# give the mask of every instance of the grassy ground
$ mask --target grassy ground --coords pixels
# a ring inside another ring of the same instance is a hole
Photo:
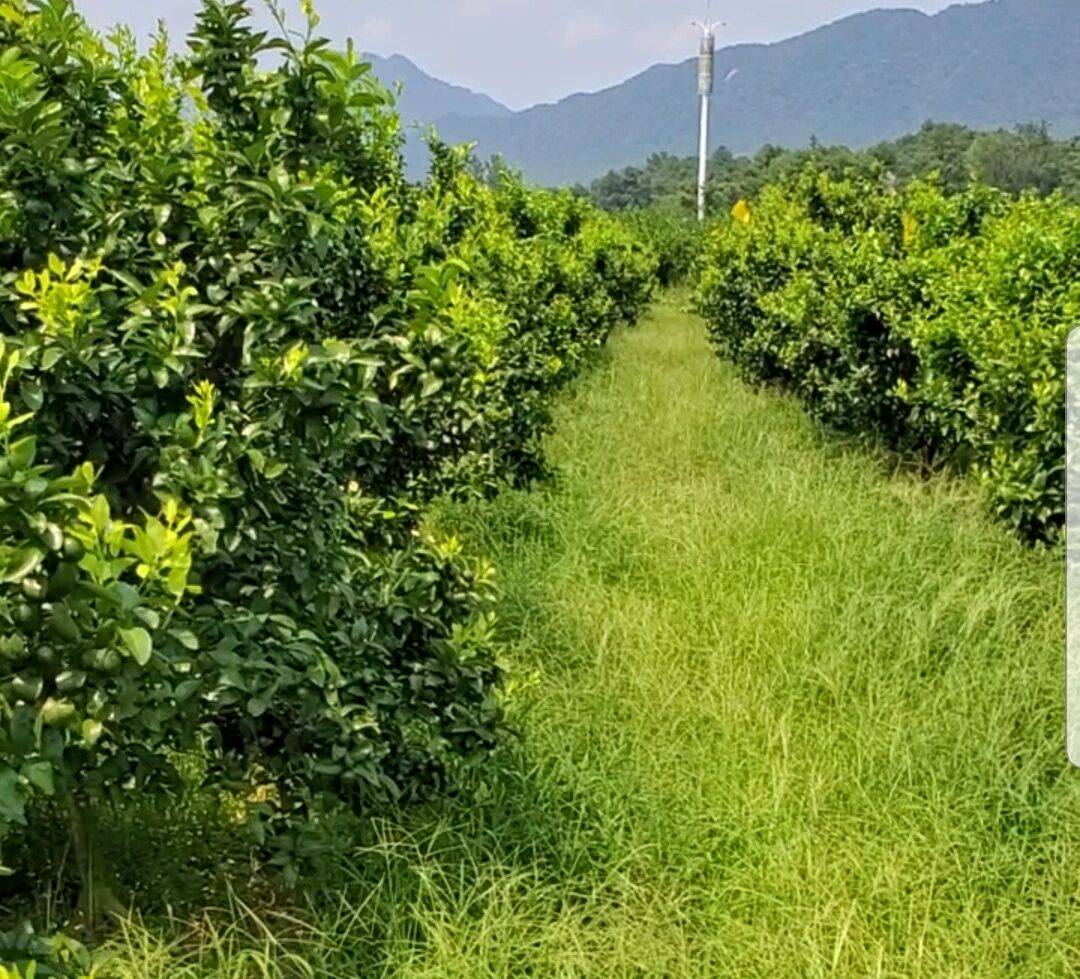
[[[968,488],[887,472],[881,460],[828,441],[784,397],[749,390],[707,351],[701,324],[668,305],[637,330],[618,335],[609,359],[565,403],[552,449],[562,474],[556,486],[452,516],[469,544],[494,556],[506,594],[503,615],[512,643],[514,711],[524,736],[476,798],[444,812],[414,815],[342,850],[347,882],[336,902],[317,889],[303,915],[253,917],[234,907],[232,930],[201,929],[172,947],[134,928],[98,973],[103,977],[393,976],[410,977],[564,977],[1063,976],[1080,971],[1080,779],[1066,767],[1062,729],[1062,574],[1056,556],[1024,550],[984,518]]]

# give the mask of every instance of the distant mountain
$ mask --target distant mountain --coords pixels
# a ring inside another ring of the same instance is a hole
[[[439,80],[426,73],[404,56],[394,55],[387,58],[367,54],[376,76],[391,89],[401,88],[398,106],[407,135],[406,156],[410,172],[414,176],[420,176],[423,172],[427,157],[426,148],[421,135],[421,130],[431,124],[446,117],[458,118],[465,122],[472,117],[505,118],[513,115],[512,110],[487,95],[478,93],[464,87]]]
[[[421,121],[427,123],[449,115],[503,117],[514,115],[512,110],[487,95],[476,93],[467,88],[442,81],[427,74],[406,57],[397,54],[386,58],[369,54],[364,56],[371,62],[376,76],[391,89],[400,83],[404,86],[398,106],[406,122]]]
[[[1059,137],[1080,134],[1080,0],[993,0],[951,7],[933,16],[910,10],[881,10],[855,15],[781,43],[730,46],[717,52],[717,89],[713,108],[712,149],[724,145],[738,153],[753,153],[763,145],[804,146],[812,139],[860,148],[916,130],[927,119],[963,123],[976,128],[1010,127],[1018,123],[1045,120]],[[445,111],[452,98],[427,103],[420,86],[443,85],[426,76],[406,82],[408,115],[435,123],[442,137],[453,142],[476,141],[479,156],[501,153],[533,181],[550,184],[586,182],[612,169],[642,162],[651,152],[695,153],[697,140],[696,61],[691,59],[677,65],[657,65],[619,85],[516,112],[460,88],[464,102]]]

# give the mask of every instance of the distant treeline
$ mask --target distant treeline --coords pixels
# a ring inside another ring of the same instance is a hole
[[[1046,195],[1058,189],[1080,201],[1080,138],[1054,139],[1046,124],[1028,124],[1009,130],[980,132],[961,125],[927,122],[919,132],[857,152],[842,146],[812,145],[797,151],[767,145],[754,156],[736,156],[723,147],[712,156],[707,194],[710,211],[725,209],[741,199],[750,199],[765,187],[803,169],[808,162],[837,173],[849,171],[890,174],[899,184],[938,171],[945,190],[958,191],[974,180],[1014,193],[1033,190]],[[577,192],[614,211],[656,206],[689,211],[695,204],[697,158],[662,153],[651,156],[644,165],[612,171],[588,187],[577,186]]]

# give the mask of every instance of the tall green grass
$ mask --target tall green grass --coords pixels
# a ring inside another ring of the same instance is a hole
[[[470,547],[492,554],[501,573],[504,625],[512,643],[511,696],[522,739],[502,756],[500,769],[458,803],[379,825],[363,840],[342,843],[334,882],[312,881],[309,906],[255,913],[237,901],[225,912],[171,931],[134,925],[114,940],[96,974],[111,979],[243,977],[790,976],[1066,976],[1080,971],[1080,778],[1068,768],[1063,748],[1063,575],[1058,554],[1024,549],[982,514],[976,496],[962,484],[890,470],[888,461],[829,440],[782,396],[750,390],[708,352],[701,324],[668,304],[639,329],[619,334],[609,358],[563,406],[553,450],[561,471],[554,486],[446,515]]]

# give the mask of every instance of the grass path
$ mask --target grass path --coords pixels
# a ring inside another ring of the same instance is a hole
[[[553,451],[564,478],[555,492],[509,496],[483,516],[484,540],[500,568],[519,645],[518,670],[535,672],[526,741],[557,782],[575,788],[603,840],[610,881],[596,894],[597,914],[568,914],[553,938],[567,952],[536,950],[566,975],[1061,975],[1080,966],[1080,781],[1067,768],[1062,748],[1060,574],[1054,557],[1026,552],[982,517],[969,492],[949,483],[890,477],[867,454],[828,445],[791,402],[751,391],[709,353],[700,322],[667,305],[640,328],[618,336],[609,362],[564,406]],[[531,934],[527,912],[518,941]]]
[[[362,910],[325,926],[316,976],[377,974],[345,965],[363,943],[379,942],[378,974],[415,977],[567,977],[1062,976],[1080,970],[1080,778],[1067,769],[1061,735],[1062,577],[1055,556],[1025,550],[983,517],[968,488],[886,472],[881,460],[823,438],[786,398],[748,389],[709,352],[701,323],[668,304],[639,328],[616,336],[610,356],[565,402],[552,448],[561,475],[556,485],[452,516],[470,547],[492,554],[506,594],[502,616],[512,641],[513,703],[524,738],[486,793],[454,815],[438,814],[408,836],[390,834],[356,855],[359,869],[377,863]]]

